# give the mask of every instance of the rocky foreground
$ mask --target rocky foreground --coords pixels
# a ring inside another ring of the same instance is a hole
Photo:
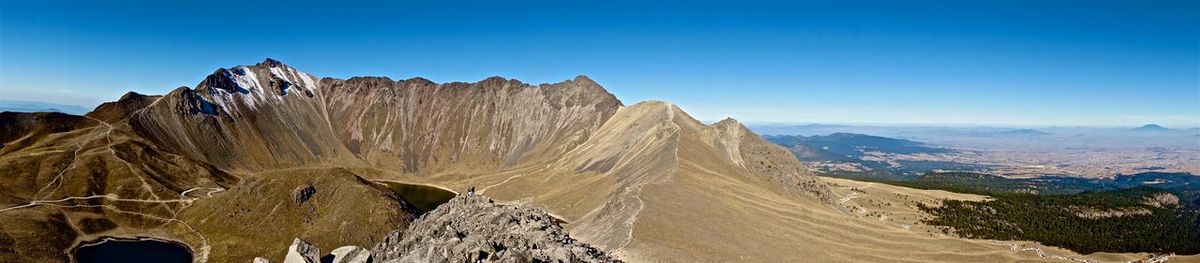
[[[356,246],[342,246],[323,256],[318,247],[300,239],[295,239],[282,262],[308,263],[323,262],[348,263],[383,262],[621,262],[603,251],[574,239],[560,226],[555,218],[540,210],[524,204],[510,205],[501,205],[486,197],[469,192],[459,195],[413,222],[406,229],[393,231],[370,251]],[[254,263],[272,262],[264,258],[255,258]]]

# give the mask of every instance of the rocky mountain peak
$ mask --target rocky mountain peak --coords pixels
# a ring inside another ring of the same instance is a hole
[[[147,96],[133,91],[129,91],[121,96],[117,101],[121,101],[133,99],[138,99]]]
[[[743,126],[740,122],[735,119],[731,117],[727,117],[714,124],[714,126],[719,127],[741,127]]]
[[[319,84],[314,76],[300,71],[269,58],[261,63],[251,66],[237,66],[230,68],[219,68],[203,80],[196,88],[197,94],[189,98],[196,100],[188,103],[203,106],[211,104],[212,108],[200,107],[201,111],[193,110],[191,112],[201,112],[216,116],[221,112],[233,112],[256,111],[265,105],[280,104],[288,97],[309,98],[315,97],[319,89]]]
[[[1160,125],[1154,124],[1146,124],[1144,125],[1133,129],[1131,129],[1135,131],[1150,132],[1155,132],[1166,131],[1171,130]]]
[[[263,61],[256,65],[259,65],[257,66],[274,67],[279,67],[284,66],[284,67],[288,66],[279,61],[271,58],[265,58],[264,61]]]
[[[97,106],[93,111],[86,114],[87,116],[110,123],[116,122],[127,117],[134,112],[144,108],[162,96],[149,96],[130,91],[121,96],[117,101],[107,102]]]
[[[430,80],[420,77],[412,77],[414,78],[407,79],[402,81],[402,82],[415,84],[418,86],[433,86],[438,84]]]
[[[579,75],[572,79],[572,82],[576,84],[577,85],[585,87],[595,87],[603,89],[598,83],[592,80],[592,79],[585,75]]]
[[[497,76],[492,76],[478,82],[475,84],[482,86],[498,86],[506,84],[510,84],[510,80],[503,77]],[[515,83],[525,84],[518,81],[514,81]]]

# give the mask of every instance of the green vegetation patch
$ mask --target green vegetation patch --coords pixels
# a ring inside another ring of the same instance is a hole
[[[978,201],[945,200],[937,207],[921,204],[918,208],[934,217],[923,221],[928,224],[938,226],[945,232],[969,238],[1008,240],[1034,240],[1046,245],[1062,247],[1084,254],[1099,252],[1144,252],[1190,254],[1200,254],[1200,223],[1197,211],[1185,208],[1178,203],[1178,197],[1165,190],[1140,187],[1124,190],[1084,193],[1073,195],[1042,195],[1022,193],[992,193],[994,200]]]

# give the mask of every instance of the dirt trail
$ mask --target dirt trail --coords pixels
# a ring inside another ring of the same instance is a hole
[[[204,197],[210,197],[214,194],[226,190],[222,188],[198,186],[179,192],[181,199],[164,199],[155,193],[154,188],[145,178],[136,166],[120,157],[113,147],[116,143],[112,137],[113,131],[117,129],[110,123],[88,116],[83,117],[95,121],[104,126],[103,131],[96,129],[85,135],[86,139],[77,143],[77,148],[73,151],[71,162],[68,166],[57,172],[54,178],[33,195],[36,199],[41,196],[42,200],[34,200],[22,205],[0,208],[0,213],[10,212],[15,210],[40,206],[49,206],[61,208],[98,208],[107,209],[118,213],[132,215],[162,221],[164,225],[172,223],[178,223],[200,239],[201,245],[197,250],[195,262],[206,262],[211,247],[207,238],[196,230],[189,224],[176,218],[181,211],[189,206],[201,197],[188,196],[188,193],[199,190],[205,190]],[[62,186],[67,172],[78,167],[81,152],[88,150],[87,145],[103,137],[106,141],[105,149],[115,159],[123,163],[132,175],[138,178],[142,188],[150,195],[150,199],[125,198],[112,193],[100,194],[85,196],[69,196],[58,199],[43,199],[53,196]],[[163,206],[172,213],[170,217],[126,210],[122,210],[110,204],[59,204],[67,201],[102,199],[113,202],[126,202],[156,204]],[[146,110],[148,106],[129,116],[131,117]],[[162,100],[161,98],[150,105],[152,106]],[[177,207],[171,204],[179,204]]]
[[[71,163],[65,168],[57,173],[53,179],[35,193],[34,196],[36,198],[44,191],[54,184],[54,188],[48,193],[41,195],[41,198],[47,198],[53,195],[61,187],[63,175],[68,171],[76,167],[79,158],[80,151],[84,150],[87,145],[101,136],[107,136],[108,133],[112,131],[112,126],[108,125],[105,132],[97,135],[93,135],[89,138],[82,142],[77,143],[78,147],[73,153]],[[101,121],[88,117],[90,119],[95,120],[103,124],[108,124]]]

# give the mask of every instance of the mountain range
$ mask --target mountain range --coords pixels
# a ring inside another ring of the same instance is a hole
[[[345,245],[369,247],[419,219],[413,207],[377,181],[401,181],[487,195],[502,203],[533,205],[561,219],[572,237],[627,261],[827,261],[1037,259],[1045,255],[1010,252],[1008,246],[917,231],[871,214],[853,200],[857,194],[835,193],[836,188],[806,169],[790,152],[763,139],[732,118],[706,125],[669,102],[649,101],[626,105],[585,75],[558,83],[534,85],[495,76],[478,82],[435,83],[421,78],[394,80],[385,77],[321,78],[268,58],[259,64],[217,69],[194,87],[180,87],[162,95],[127,94],[82,116],[57,113],[1,113],[0,122],[0,261],[69,261],[71,248],[100,237],[148,237],[181,242],[194,252],[196,262],[250,262],[254,257],[283,258],[284,248],[298,237],[326,250]],[[1123,255],[1101,255],[1108,258],[1128,258]]]
[[[80,106],[28,101],[4,100],[0,100],[0,112],[8,111],[13,112],[58,112],[78,115],[82,115],[88,112],[88,109]]]
[[[804,152],[813,151],[822,153],[816,158],[807,158],[798,154],[798,158],[805,161],[835,161],[848,158],[858,158],[869,152],[877,152],[895,154],[912,154],[923,153],[930,154],[950,152],[953,150],[929,145],[921,142],[861,134],[845,133],[834,133],[829,135],[800,136],[796,135],[776,135],[764,136],[767,140],[788,148],[794,152]],[[823,156],[840,156],[840,158],[828,158]]]
[[[1156,124],[1147,124],[1136,128],[1129,129],[1132,131],[1139,132],[1163,132],[1172,131],[1172,130]]]

